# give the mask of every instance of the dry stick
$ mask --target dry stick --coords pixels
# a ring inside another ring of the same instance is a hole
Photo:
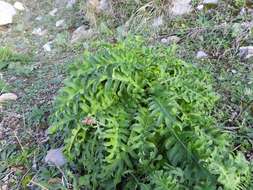
[[[244,112],[248,111],[249,108],[250,110],[251,105],[252,107],[253,101],[252,99],[245,108],[242,108],[237,116],[234,120],[236,120],[240,118]]]
[[[69,184],[67,178],[64,173],[63,171],[59,166],[55,165],[62,175],[64,179],[64,180],[63,179],[63,185],[67,187],[68,188],[69,187],[68,184]],[[65,179],[66,183],[65,185],[64,182],[64,181]]]
[[[20,189],[21,182],[23,181],[23,180],[27,175],[31,169],[32,168],[29,168],[24,175],[23,175],[18,184],[18,188],[16,189]]]
[[[22,151],[24,151],[24,149],[16,133],[16,131],[14,131],[14,135],[18,142],[20,146]]]
[[[42,185],[34,181],[33,180],[32,178],[30,182],[31,184],[32,182],[32,184],[37,186],[41,188],[43,189],[41,190],[49,190],[49,189]]]
[[[12,171],[9,173],[3,178],[1,180],[5,181],[4,182],[8,180],[9,176],[15,172],[13,171]]]

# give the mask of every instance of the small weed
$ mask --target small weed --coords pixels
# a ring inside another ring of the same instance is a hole
[[[233,0],[235,6],[240,8],[245,6],[246,4],[246,0]]]
[[[18,63],[22,65],[26,64],[31,61],[31,58],[27,55],[22,54],[14,52],[9,48],[0,48],[0,70],[8,68],[9,65],[13,63]]]

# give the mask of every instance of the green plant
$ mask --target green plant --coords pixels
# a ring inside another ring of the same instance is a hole
[[[246,0],[233,0],[234,4],[236,7],[240,7],[240,8],[245,6],[246,4]]]
[[[246,189],[251,182],[249,164],[241,153],[232,153],[229,146],[230,140],[229,136],[218,129],[215,119],[210,115],[218,98],[212,88],[212,81],[206,72],[173,56],[173,49],[157,45],[149,46],[137,37],[114,44],[106,44],[95,52],[86,52],[83,61],[72,65],[69,78],[66,82],[56,101],[56,110],[52,118],[51,133],[59,133],[65,144],[65,152],[70,162],[75,165],[76,170],[72,177],[74,181],[73,184],[76,189],[141,189],[145,190],[188,189],[210,190],[220,188],[227,190]]]
[[[4,80],[0,79],[0,94],[3,93],[8,92],[8,91],[10,88],[6,83]]]
[[[5,48],[0,48],[0,70],[1,70],[8,67],[12,63],[18,64],[17,63],[21,64],[25,64],[30,61],[30,57],[26,55],[21,54],[13,52],[11,49],[4,47]]]

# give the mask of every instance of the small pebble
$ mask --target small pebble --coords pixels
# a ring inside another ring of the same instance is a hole
[[[21,2],[15,2],[14,4],[14,8],[18,9],[16,10],[24,11],[25,9],[25,8]]]
[[[51,43],[50,42],[46,43],[43,47],[44,51],[49,52],[51,51]]]
[[[208,53],[207,55],[204,51],[198,51],[196,57],[197,59],[201,59],[206,58],[208,57]]]
[[[197,6],[197,10],[201,11],[202,10],[204,9],[204,5],[202,4],[201,4]]]
[[[55,9],[54,9],[48,13],[50,14],[48,15],[55,16],[58,10],[56,7]]]
[[[48,151],[46,156],[45,158],[45,162],[49,164],[53,164],[59,167],[64,165],[66,162],[66,160],[62,152],[62,148],[58,148],[56,149],[52,149]]]
[[[164,23],[163,18],[164,17],[160,16],[156,18],[155,18],[152,25],[154,28],[157,28],[163,25]]]
[[[62,19],[56,22],[56,27],[59,27],[63,25],[65,21]]]
[[[231,71],[234,75],[235,73],[236,75],[237,71],[233,69]]]

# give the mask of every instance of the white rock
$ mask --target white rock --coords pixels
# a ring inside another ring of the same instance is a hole
[[[35,20],[40,21],[42,20],[42,16],[37,16],[35,19]]]
[[[40,28],[35,28],[32,32],[33,35],[43,36],[43,35],[47,34],[47,30],[45,30],[47,29],[43,30]]]
[[[247,9],[243,8],[241,9],[239,14],[242,15],[246,14],[246,10]]]
[[[1,95],[0,98],[0,103],[3,103],[9,101],[13,101],[17,100],[17,95],[12,93],[5,93]]]
[[[167,44],[170,45],[168,44],[178,43],[181,39],[179,37],[175,36],[169,36],[169,37],[161,39],[161,43]]]
[[[0,1],[0,26],[2,25],[11,24],[13,20],[13,16],[16,14],[16,10],[15,9],[12,5],[3,1]]]
[[[207,58],[208,56],[205,52],[200,50],[200,51],[197,52],[196,58],[199,59]]]
[[[53,10],[49,12],[49,15],[54,16],[55,16],[58,10],[59,9],[55,8]]]
[[[188,14],[192,11],[191,0],[173,0],[171,4],[172,4],[171,9],[170,7],[170,12],[172,16],[181,16],[187,14]]]
[[[98,9],[104,11],[109,11],[110,9],[110,4],[108,0],[101,0],[99,4],[99,5]]]
[[[43,47],[44,51],[49,52],[51,51],[51,42],[46,43]]]
[[[62,152],[62,148],[57,148],[59,149],[52,149],[48,151],[46,156],[45,158],[45,162],[49,164],[53,164],[59,167],[62,166],[66,163],[66,160]]]
[[[244,47],[240,47],[239,50],[239,54],[241,59],[248,59],[252,57],[253,57],[253,46],[246,46]]]
[[[161,41],[161,43],[165,44],[169,43],[167,41],[167,38],[162,38]]]
[[[0,188],[2,190],[8,190],[8,185],[7,184],[3,184]]]
[[[155,28],[157,28],[163,25],[164,24],[163,17],[161,16],[157,17],[156,17],[153,22],[152,26]]]
[[[218,0],[204,0],[203,3],[205,5],[217,5],[218,4]]]
[[[201,4],[197,6],[197,10],[201,11],[202,10],[204,9],[204,5],[202,4]]]
[[[18,9],[16,10],[24,11],[25,9],[25,8],[22,3],[17,1],[17,2],[14,3],[14,8]]]
[[[63,25],[65,21],[63,20],[65,19],[60,19],[62,20],[58,20],[56,23],[56,27],[59,27]]]
[[[233,69],[230,71],[234,74],[236,74],[238,72],[234,69]]]
[[[68,0],[67,3],[66,7],[69,8],[73,7],[76,2],[76,0]]]
[[[90,38],[95,34],[93,30],[91,29],[86,29],[86,27],[87,26],[83,25],[79,27],[73,32],[71,39],[71,42],[72,44],[82,40],[88,39]]]

